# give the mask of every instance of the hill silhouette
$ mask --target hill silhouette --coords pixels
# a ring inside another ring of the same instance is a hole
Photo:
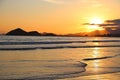
[[[27,33],[28,35],[33,36],[41,36],[42,34],[36,31],[31,31]]]
[[[97,37],[120,37],[120,28],[115,30],[112,30],[107,28],[104,30],[96,30],[91,32],[87,32],[77,33],[72,34],[58,35],[53,33],[43,32],[45,33],[40,33],[36,31],[32,31],[28,32],[20,28],[16,28],[16,29],[10,31],[5,35],[9,35],[20,36],[67,36],[65,37],[70,36],[77,36],[75,37],[79,36],[77,37],[83,37],[87,36],[92,37],[96,36]]]
[[[32,31],[28,32],[20,28],[16,28],[16,29],[10,31],[5,35],[9,35],[20,36],[57,36],[57,35],[53,33],[49,33],[45,32],[44,33],[40,33],[36,31]]]
[[[6,35],[28,35],[28,33],[22,29],[21,28],[17,28],[17,29],[12,30],[7,33]]]

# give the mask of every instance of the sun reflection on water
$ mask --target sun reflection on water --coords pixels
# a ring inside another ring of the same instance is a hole
[[[94,45],[97,46],[100,44],[97,42],[95,42]]]
[[[100,48],[96,47],[97,48],[94,48],[92,57],[95,58],[99,57],[100,55]],[[99,66],[100,66],[99,62],[101,61],[99,60],[93,60],[93,66],[95,69],[94,70],[95,72],[98,71]],[[97,44],[99,45],[98,42]]]

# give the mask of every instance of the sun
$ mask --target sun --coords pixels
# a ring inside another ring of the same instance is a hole
[[[89,25],[88,28],[90,31],[100,30],[104,30],[105,29],[101,27],[98,25],[104,23],[104,20],[102,18],[96,17],[94,17],[90,19],[89,24],[93,24],[94,25]]]
[[[102,24],[103,22],[103,20],[102,19],[98,17],[95,17],[90,20],[90,24]]]

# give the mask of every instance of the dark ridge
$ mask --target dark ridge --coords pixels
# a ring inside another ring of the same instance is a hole
[[[40,33],[36,31],[32,31],[28,32],[28,35],[33,36],[41,36],[41,33]]]
[[[53,33],[49,33],[45,32],[41,34],[43,35],[41,36],[57,36],[57,35]]]
[[[17,29],[12,30],[7,33],[6,35],[27,35],[28,33],[22,29],[21,28],[17,28]]]
[[[10,35],[19,36],[57,36],[57,35],[53,33],[49,33],[45,32],[44,33],[40,33],[36,31],[33,31],[27,32],[24,30],[20,28],[19,28],[12,30],[7,33],[6,35]]]

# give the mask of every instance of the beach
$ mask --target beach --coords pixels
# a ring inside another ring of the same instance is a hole
[[[31,79],[36,80],[119,80],[120,78],[119,73],[120,75],[120,61],[119,63],[120,57],[120,52],[119,54],[120,48],[120,38],[112,37],[108,38],[102,37],[55,37],[34,37],[30,36],[26,37],[14,36],[0,36],[0,79],[14,79],[27,80]]]

